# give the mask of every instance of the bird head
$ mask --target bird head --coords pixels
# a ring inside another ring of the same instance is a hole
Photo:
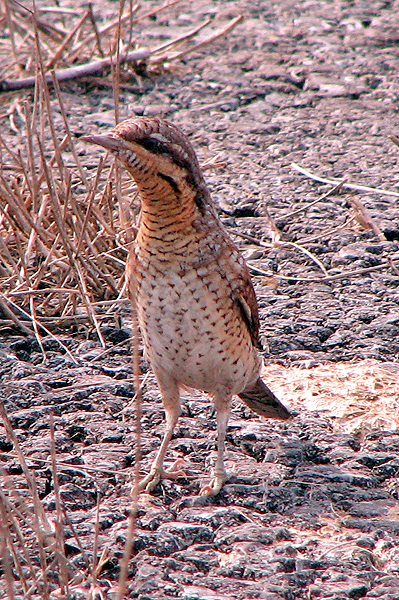
[[[155,187],[168,187],[169,192],[178,196],[185,192],[185,185],[199,197],[195,200],[199,207],[204,204],[207,193],[206,187],[195,152],[188,138],[177,126],[163,119],[144,117],[136,117],[122,122],[106,134],[92,135],[86,136],[80,139],[102,146],[118,158],[135,180],[140,192],[147,194]]]

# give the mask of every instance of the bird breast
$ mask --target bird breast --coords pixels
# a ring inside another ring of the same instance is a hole
[[[230,282],[221,265],[213,261],[187,265],[187,260],[177,260],[176,254],[169,260],[165,251],[161,260],[146,256],[146,252],[138,247],[136,259],[136,304],[146,355],[156,375],[162,372],[170,374],[181,385],[212,393],[224,387],[231,389],[232,393],[239,393],[259,369],[259,358],[252,344],[250,335],[243,323],[239,306],[234,300]]]

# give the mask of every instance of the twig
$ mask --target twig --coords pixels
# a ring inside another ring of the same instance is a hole
[[[21,70],[21,66],[17,54],[17,49],[15,39],[15,31],[14,22],[12,18],[11,18],[9,2],[7,0],[4,5],[6,15],[6,19],[10,35],[12,54],[14,64],[18,65]]]
[[[292,242],[280,242],[279,246],[282,247],[291,247],[295,248],[303,253],[311,259],[323,272],[328,277],[328,273],[322,262],[308,250],[302,246],[296,243]]]
[[[35,306],[34,302],[35,300],[34,296],[30,296],[29,301],[32,323],[35,335],[37,341],[41,351],[44,359],[47,357],[41,338],[39,331],[39,325],[36,314]]]
[[[137,524],[138,501],[140,490],[139,491],[140,473],[141,451],[141,425],[142,411],[141,382],[140,360],[139,347],[139,330],[137,314],[133,309],[133,320],[132,325],[133,333],[132,337],[133,343],[133,366],[136,395],[135,428],[136,450],[135,454],[133,487],[131,492],[132,500],[128,521],[128,526],[123,556],[120,562],[120,575],[118,583],[117,600],[123,600],[125,594],[127,583],[129,563],[132,551]]]
[[[44,330],[50,337],[59,343],[59,344],[70,358],[77,366],[81,363],[76,359],[70,351],[55,335],[51,333],[51,331],[44,326],[42,322],[38,322],[40,328]],[[31,321],[33,320],[30,314],[28,313],[9,299],[7,299],[0,291],[0,299],[10,304],[14,308],[21,313]],[[32,335],[32,333],[29,329],[29,335]]]
[[[28,13],[29,19],[34,21],[35,26],[43,33],[49,36],[52,40],[58,41],[64,38],[67,34],[67,32],[59,27],[56,27],[41,19],[37,15],[37,11],[35,6],[33,3],[33,10],[30,9],[17,0],[13,0],[14,10],[19,13],[24,12]],[[18,20],[18,25],[20,25],[20,20]]]
[[[296,215],[304,211],[322,201],[336,192],[340,191],[347,179],[344,179],[324,194],[319,198],[289,213],[284,215],[285,218],[291,217]]]
[[[40,500],[36,480],[34,474],[32,474],[25,459],[21,446],[15,434],[8,417],[3,401],[0,398],[0,415],[7,433],[8,438],[12,441],[16,452],[18,456],[18,461],[21,466],[28,484],[31,494],[32,500],[34,507],[34,514],[37,527],[36,532],[38,535],[39,540],[44,540],[45,536],[50,536],[54,533],[53,528],[44,511],[43,505]]]
[[[120,120],[120,110],[119,103],[121,71],[121,62],[120,58],[121,52],[121,42],[122,20],[124,4],[124,0],[119,0],[118,22],[115,34],[115,39],[113,47],[111,47],[110,54],[115,55],[115,64],[111,64],[114,104],[115,122],[116,126]]]
[[[14,600],[15,597],[14,580],[12,564],[10,558],[11,551],[10,550],[10,544],[12,550],[12,543],[9,533],[7,513],[1,501],[0,503],[0,554],[2,558],[2,570],[6,585],[7,595],[10,600]],[[14,561],[18,566],[19,562]],[[24,578],[22,578],[22,582],[24,583]]]
[[[98,29],[93,10],[92,2],[89,2],[88,7],[89,15],[89,19],[93,28],[97,46],[98,52],[102,58],[103,57],[105,56],[104,50],[103,52],[101,41],[101,37]]]
[[[60,461],[57,461],[57,468],[63,467],[62,471],[69,469],[76,471],[80,473],[92,472],[99,473],[106,475],[110,474],[127,475],[127,469],[118,469],[114,468],[110,469],[95,467],[73,463],[69,463]],[[44,459],[42,458],[38,459],[33,457],[34,456],[29,456],[29,463],[34,463],[39,465],[43,465]],[[18,458],[17,454],[13,452],[9,452],[5,455],[10,458]],[[121,411],[115,415],[117,416],[123,411]]]
[[[68,564],[65,552],[65,543],[63,525],[63,512],[60,491],[58,472],[57,468],[56,453],[54,418],[52,414],[50,414],[50,451],[52,476],[57,518],[55,524],[56,529],[55,533],[57,550],[56,555],[59,567],[59,581],[62,595],[67,598],[69,597],[68,574]]]
[[[54,294],[58,293],[69,294],[79,294],[80,290],[73,288],[61,288],[53,287],[55,288],[35,289],[26,289],[14,290],[8,293],[7,295],[12,297],[15,296],[40,295]]]
[[[180,37],[166,43],[160,46],[152,51],[152,55],[159,54],[157,53],[163,52],[167,49],[172,47],[176,47],[184,42],[189,40],[195,36],[198,33],[212,22],[212,19],[209,19],[196,28]]]
[[[375,188],[367,186],[355,184],[347,183],[342,183],[342,187],[350,189],[365,191],[373,193],[382,194],[391,196],[395,197],[399,197],[399,192],[396,192],[379,188]],[[324,178],[314,174],[297,164],[293,162],[291,165],[294,169],[313,180],[323,183],[333,184],[337,184],[341,183],[341,180]]]
[[[371,229],[376,235],[380,241],[385,242],[387,241],[387,238],[378,226],[374,221],[369,213],[359,198],[349,198],[349,201],[352,206],[354,210],[356,219],[364,229]]]
[[[244,19],[244,15],[240,15],[232,20],[229,25],[222,29],[217,31],[217,32],[201,42],[198,43],[186,50],[176,54],[169,56],[161,55],[163,56],[155,57],[149,63],[156,64],[165,61],[170,61],[180,59],[187,55],[197,51],[221,37],[225,36],[233,29]]]
[[[269,278],[271,277],[284,280],[315,283],[350,278],[354,276],[361,275],[380,270],[386,267],[394,267],[396,263],[399,265],[399,261],[394,261],[390,259],[379,265],[352,271],[343,272],[338,274],[315,278],[302,278],[298,276],[285,276],[274,273],[269,273],[255,266],[248,262],[248,265],[254,273],[265,276]]]
[[[302,252],[312,260],[327,276],[328,274],[324,266],[310,251],[296,243],[292,242],[288,242],[280,240],[280,233],[273,220],[269,214],[266,207],[264,207],[265,212],[269,221],[273,237],[273,241],[269,243],[261,241],[254,237],[244,233],[234,231],[233,228],[231,231],[233,234],[248,240],[259,246],[271,249],[276,248],[274,249],[293,247]]]
[[[301,238],[297,240],[297,243],[310,243],[316,241],[320,241],[322,236],[324,240],[327,235],[335,233],[349,226],[352,222],[356,220],[354,215],[349,218],[341,225],[327,229],[321,232],[317,235],[309,236],[305,238]]]
[[[231,229],[231,233],[236,236],[247,240],[252,242],[256,245],[270,249],[272,249],[274,245],[270,242],[264,242],[251,235]]]
[[[99,180],[102,170],[104,163],[104,158],[100,157],[99,165],[98,166],[95,177],[87,198],[86,201],[87,207],[78,240],[76,244],[76,255],[78,255],[80,251],[86,229],[92,209],[93,204]]]
[[[281,233],[278,228],[274,220],[270,214],[267,205],[264,203],[262,203],[261,208],[262,212],[265,214],[270,226],[272,241],[272,247],[279,247],[281,244]]]
[[[62,15],[64,14],[78,17],[80,13],[76,10],[71,9],[64,7],[48,6],[44,6],[46,7],[41,7],[38,9],[40,13],[50,13]]]
[[[0,536],[6,542],[5,547],[12,554],[13,564],[25,593],[24,597],[28,600],[33,600],[28,588],[28,573],[37,590],[38,582],[34,566],[27,550],[29,544],[21,529],[20,524],[26,522],[23,500],[10,479],[2,467],[0,467],[0,475],[4,483],[3,489],[7,488],[8,492],[8,497],[0,489],[0,531],[2,526],[7,526],[4,533],[6,537]],[[7,556],[2,551],[0,555],[5,562]],[[12,572],[10,580],[15,581],[15,577]],[[15,596],[10,596],[8,600],[15,600]],[[18,550],[19,549],[22,555],[22,562]],[[15,502],[11,503],[11,497]],[[18,456],[16,452],[14,456]]]
[[[66,81],[83,77],[89,77],[100,74],[107,68],[114,67],[117,69],[123,64],[127,64],[149,59],[155,53],[163,52],[157,57],[153,57],[151,64],[157,64],[166,60],[176,60],[196,51],[209,44],[221,37],[226,35],[244,19],[242,14],[231,21],[228,26],[218,31],[206,39],[183,51],[170,56],[165,55],[164,49],[172,46],[178,45],[192,37],[212,21],[209,20],[191,32],[175,40],[152,51],[145,49],[140,49],[124,54],[117,52],[116,56],[105,58],[89,63],[68,68],[60,71],[56,71],[54,75],[58,82]],[[4,79],[0,81],[0,93],[10,91],[34,87],[36,83],[36,77],[22,78],[24,79],[10,80]],[[57,61],[65,46],[69,41],[85,19],[89,16],[87,11],[71,35],[69,35],[58,51],[50,61],[49,67]],[[117,25],[119,30],[123,20],[127,18],[129,15],[120,16],[118,20],[113,26]],[[162,9],[158,8],[156,11],[152,11],[134,20],[135,23],[146,16],[150,16]],[[47,73],[44,77],[47,84],[53,84],[52,75]],[[175,0],[166,6],[175,4],[182,0]],[[88,43],[86,38],[84,43]]]
[[[94,534],[93,554],[91,570],[91,576],[94,584],[97,584],[97,579],[98,555],[99,533],[100,504],[100,495],[97,490],[97,496],[95,517]]]
[[[110,67],[116,64],[116,57],[111,57],[65,69],[60,71],[55,71],[55,76],[58,82],[61,82],[88,76],[100,74],[105,69]],[[27,78],[12,80],[0,80],[0,92],[14,91],[21,89],[34,87],[36,83],[36,77],[29,77]],[[151,55],[151,51],[146,49],[138,49],[121,56],[121,64],[132,63],[148,59]],[[52,75],[48,73],[45,77],[46,84],[52,84]]]
[[[131,338],[129,337],[116,344],[112,345],[111,347],[107,348],[100,353],[92,357],[87,362],[91,363],[95,361],[100,360],[105,356],[113,352],[116,348],[124,346],[126,344],[130,344],[131,340]]]
[[[66,133],[67,140],[79,171],[82,181],[87,188],[89,187],[86,176],[77,152],[75,146],[73,138],[71,134],[69,124],[64,105],[62,100],[60,87],[54,71],[52,71],[51,74],[53,84],[60,110],[63,120]]]
[[[33,336],[34,332],[25,325],[22,322],[9,307],[5,298],[0,294],[0,307],[4,314],[8,316],[13,324],[21,331],[29,336]],[[4,323],[4,319],[2,319],[3,325]]]
[[[68,235],[61,205],[58,195],[56,192],[52,174],[46,162],[42,143],[38,135],[37,141],[42,161],[42,167],[44,172],[49,193],[53,209],[53,214],[61,236],[65,250],[71,265],[73,266],[78,278],[78,282],[82,293],[82,298],[86,306],[87,312],[91,316],[93,324],[96,330],[101,343],[105,348],[105,344],[96,315],[91,305],[87,288],[87,283],[82,273],[80,261],[76,258],[76,253],[71,240]],[[51,122],[51,115],[49,110],[48,117]],[[46,84],[43,83],[44,90]],[[56,144],[54,136],[54,143]]]
[[[214,156],[206,160],[204,161],[206,162],[201,163],[201,169],[202,171],[214,169],[220,169],[225,168],[227,163],[221,159],[223,153],[221,152],[219,153],[218,153]]]
[[[81,18],[73,29],[67,36],[58,49],[46,64],[46,70],[50,70],[53,66],[59,60],[63,53],[65,49],[71,41],[77,32],[82,26],[86,20],[90,15],[90,10],[88,9]]]
[[[130,11],[124,15],[121,20],[123,23],[128,20],[130,20],[130,25],[138,22],[143,19],[147,17],[151,17],[160,12],[167,9],[172,6],[182,1],[183,0],[172,0],[172,2],[162,5],[162,6],[143,14],[139,16],[133,20],[131,18],[131,11]],[[69,59],[70,63],[80,56],[81,51],[87,44],[96,39],[96,32],[94,34],[87,36],[81,43],[74,47],[74,53]],[[104,38],[107,33],[115,27],[117,26],[119,19],[117,19],[100,29],[98,33],[101,38]]]
[[[4,187],[4,191],[0,187],[0,201],[3,200],[6,207],[8,204],[11,210],[7,216],[14,220],[16,227],[22,231],[20,232],[25,232],[28,230],[34,229],[40,237],[44,240],[51,238],[51,234],[43,228],[37,225],[33,220],[24,203],[19,201],[20,199],[15,196],[12,189],[0,174],[0,181]],[[4,208],[0,206],[0,210],[4,210]]]
[[[73,314],[71,315],[65,315],[53,317],[41,317],[39,324],[42,329],[46,331],[48,327],[50,331],[53,329],[58,329],[61,327],[75,326],[81,324],[92,323],[91,317],[87,314]],[[1,324],[10,326],[17,323],[10,319],[11,320],[1,319]],[[109,319],[109,315],[104,315],[100,314],[96,316],[98,320],[102,320]],[[27,312],[26,314],[21,307],[14,304],[15,308],[20,311],[29,316]],[[29,335],[33,335],[33,331],[29,331]],[[79,290],[79,294],[81,294],[81,290]]]
[[[80,263],[75,258],[73,260],[74,267],[78,275],[78,278],[82,292],[82,297],[84,302],[86,306],[86,309],[96,330],[99,340],[103,348],[106,348],[106,344],[103,336],[101,330],[99,322],[97,316],[89,298],[89,293],[87,287],[87,283],[85,278],[82,272]]]
[[[390,257],[388,260],[391,268],[398,277],[399,275],[399,269],[395,266],[392,258]]]

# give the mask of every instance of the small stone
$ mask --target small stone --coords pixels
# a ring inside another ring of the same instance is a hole
[[[208,542],[213,540],[214,535],[212,529],[204,525],[173,521],[160,525],[157,531],[158,532],[166,533],[177,537],[180,541],[180,545],[182,544],[187,546],[194,543]]]
[[[95,506],[97,494],[96,494],[95,490],[88,490],[72,483],[67,483],[60,486],[59,492],[61,501],[67,510],[74,511],[72,510],[88,509]],[[53,492],[44,499],[43,504],[47,510],[55,510],[56,506],[55,493]]]

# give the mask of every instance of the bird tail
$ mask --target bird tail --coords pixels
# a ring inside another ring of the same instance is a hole
[[[259,377],[255,383],[245,388],[238,396],[243,400],[246,405],[259,415],[270,418],[274,418],[286,420],[292,416],[290,412],[277,398],[260,377]]]

